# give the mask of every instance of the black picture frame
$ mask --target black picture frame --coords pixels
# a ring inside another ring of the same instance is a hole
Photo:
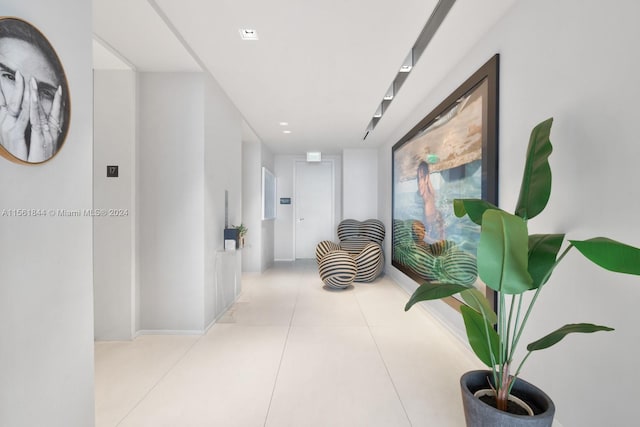
[[[495,309],[496,294],[472,273],[478,267],[474,259],[481,228],[466,218],[457,218],[453,211],[453,198],[479,198],[498,205],[498,133],[499,57],[497,53],[464,82],[392,147],[392,265],[419,284],[426,282],[465,281],[482,291]],[[453,296],[444,300],[458,311],[462,302]]]

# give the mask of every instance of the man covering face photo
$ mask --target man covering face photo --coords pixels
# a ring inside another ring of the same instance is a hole
[[[55,51],[45,36],[29,23],[16,18],[0,18],[0,154],[14,161],[33,163],[41,163],[53,157],[63,144],[67,132],[70,112],[68,86],[62,65]]]

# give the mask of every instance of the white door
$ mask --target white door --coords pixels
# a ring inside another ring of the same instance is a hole
[[[296,161],[295,166],[295,219],[295,259],[315,258],[315,247],[321,240],[332,240],[335,234],[334,227],[334,167],[331,161],[314,162]]]

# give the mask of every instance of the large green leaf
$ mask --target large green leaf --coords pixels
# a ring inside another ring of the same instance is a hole
[[[599,331],[613,331],[613,328],[597,325],[585,323],[580,323],[578,324],[568,324],[537,340],[531,343],[527,346],[527,350],[531,352],[548,348],[559,342],[567,335],[573,333],[591,333]]]
[[[478,250],[478,269],[480,278],[492,289],[507,294],[520,294],[532,288],[533,282],[528,270],[528,233],[526,223],[523,219],[505,212],[497,210],[487,210],[484,214]]]
[[[552,151],[552,147],[549,137],[553,119],[550,118],[535,126],[531,134],[527,152],[525,167],[515,214],[526,220],[534,217],[543,211],[549,199],[551,190],[551,169],[548,162],[548,158]]]
[[[493,367],[492,356],[495,362],[499,363],[499,337],[491,325],[487,323],[484,319],[478,312],[471,308],[463,305],[461,310],[469,343],[475,353],[482,362],[489,367]]]
[[[529,242],[528,269],[533,281],[533,289],[543,285],[548,280],[550,271],[554,268],[557,256],[564,240],[564,234],[544,234],[540,235],[529,235]]]
[[[598,237],[583,241],[570,240],[570,242],[587,258],[601,267],[614,272],[624,273],[636,275],[640,275],[640,249],[603,237]]]
[[[480,291],[475,288],[470,288],[460,293],[460,295],[465,302],[472,308],[476,311],[480,313],[484,313],[484,316],[488,322],[492,325],[496,324],[497,320],[497,316],[486,297]]]
[[[421,301],[441,299],[458,293],[467,289],[468,287],[456,284],[440,283],[434,283],[426,282],[418,287],[410,298],[405,307],[405,311],[407,311],[415,304]]]
[[[470,220],[479,225],[482,225],[482,216],[487,209],[495,209],[499,210],[499,208],[492,204],[484,200],[478,199],[454,199],[454,212],[457,217],[463,217],[468,214]]]

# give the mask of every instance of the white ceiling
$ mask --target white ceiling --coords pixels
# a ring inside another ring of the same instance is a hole
[[[135,67],[120,56],[118,52],[113,50],[110,46],[101,40],[94,37],[92,45],[93,47],[93,69],[112,70],[131,70]]]
[[[202,65],[218,82],[260,140],[276,153],[300,154],[310,150],[319,150],[325,153],[338,153],[344,148],[375,147],[386,142],[388,137],[447,72],[436,64],[455,64],[516,0],[457,0],[440,29],[374,131],[363,141],[366,127],[401,65],[431,14],[438,0],[268,0],[93,0],[94,32],[101,48],[139,71],[199,71]],[[239,28],[252,28],[258,31],[259,41],[241,41]],[[280,122],[288,122],[289,134],[283,134]],[[111,68],[99,65],[97,58],[95,68]]]

